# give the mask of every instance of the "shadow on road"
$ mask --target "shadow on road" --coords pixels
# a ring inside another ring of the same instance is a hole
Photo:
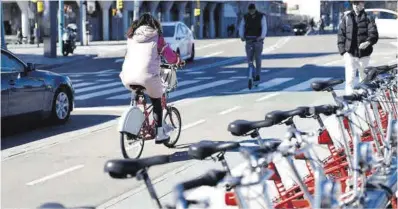
[[[53,125],[48,122],[37,122],[37,119],[25,119],[22,123],[19,119],[17,123],[14,119],[14,121],[2,121],[2,125],[1,150],[10,148],[32,142],[40,140],[46,138],[55,136],[69,132],[87,128],[93,126],[109,121],[116,118],[118,116],[108,115],[71,115],[70,120],[66,124],[62,125]]]

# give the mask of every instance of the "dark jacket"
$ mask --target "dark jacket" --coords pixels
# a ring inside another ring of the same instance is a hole
[[[363,9],[357,18],[355,11],[351,11],[342,17],[341,22],[339,26],[338,37],[338,46],[339,52],[342,56],[346,52],[350,53],[355,57],[359,57],[359,58],[372,55],[373,49],[373,45],[377,43],[379,37],[377,29],[374,18],[370,16],[369,17]],[[367,41],[371,43],[366,49],[361,50],[358,48],[360,44]]]
[[[264,14],[260,12],[256,11],[256,14],[253,18],[251,14],[246,14],[244,15],[245,25],[245,36],[253,36],[260,37],[262,32],[262,19]]]

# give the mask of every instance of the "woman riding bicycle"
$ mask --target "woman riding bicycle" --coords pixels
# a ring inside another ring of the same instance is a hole
[[[123,84],[126,88],[132,91],[131,85],[138,85],[144,87],[148,96],[149,96],[153,105],[153,117],[156,122],[157,131],[157,135],[155,139],[155,143],[162,143],[166,141],[170,138],[165,132],[162,125],[163,112],[161,104],[161,98],[164,92],[160,75],[160,54],[170,64],[184,65],[184,63],[176,53],[166,44],[162,34],[161,24],[150,14],[147,13],[142,15],[139,19],[132,24],[127,33],[127,51],[120,76]]]

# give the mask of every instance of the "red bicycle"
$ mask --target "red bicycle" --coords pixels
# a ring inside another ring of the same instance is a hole
[[[150,121],[150,116],[153,110],[153,106],[151,104],[147,105],[147,98],[144,93],[145,89],[143,86],[131,86],[135,93],[132,99],[130,108],[124,112],[119,121],[119,128],[121,144],[121,150],[124,158],[132,158],[139,159],[143,151],[145,140],[153,140],[156,136],[156,121],[154,120]],[[165,92],[162,97],[161,102],[164,114],[163,120],[163,124],[166,133],[170,135],[170,140],[164,143],[165,147],[173,148],[179,139],[181,131],[181,115],[177,108],[167,103],[168,93],[174,90],[177,86],[177,76],[176,74],[177,66],[173,65],[161,64],[161,74],[163,85],[165,89]]]

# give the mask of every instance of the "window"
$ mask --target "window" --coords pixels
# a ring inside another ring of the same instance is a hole
[[[181,25],[179,24],[178,26],[177,33],[179,37],[183,36],[184,34],[183,30]]]
[[[23,64],[13,57],[9,55],[5,54],[7,53],[2,53],[1,56],[1,72],[23,72],[25,67]]]
[[[174,37],[175,30],[175,26],[171,26],[173,25],[169,26],[162,26],[163,36],[166,37]]]
[[[397,15],[385,12],[380,12],[379,18],[382,19],[397,19]]]
[[[182,34],[187,35],[188,31],[186,26],[181,24],[180,26],[182,30]]]

